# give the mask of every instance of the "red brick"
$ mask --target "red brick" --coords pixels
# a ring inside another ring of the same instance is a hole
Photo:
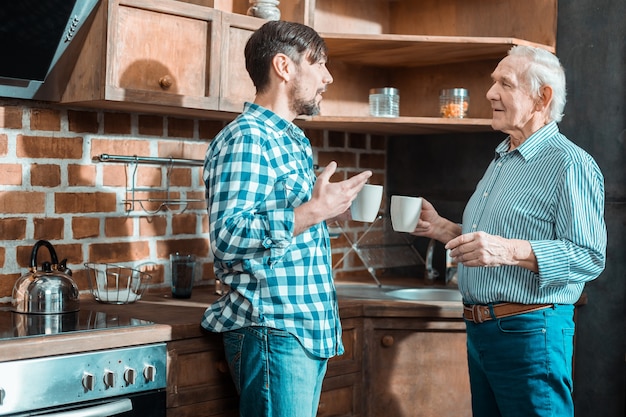
[[[169,117],[168,120],[168,124],[167,133],[168,137],[193,138],[194,134],[194,120],[190,119],[184,119]]]
[[[60,173],[60,165],[44,164],[32,164],[30,168],[31,178],[31,186],[57,187],[61,182]]]
[[[198,120],[199,139],[212,139],[222,130],[225,125],[224,121],[206,120]]]
[[[310,142],[312,147],[316,147],[323,148],[324,146],[324,131],[322,130],[306,130],[305,133]]]
[[[132,218],[126,217],[114,217],[112,218],[106,218],[104,225],[104,232],[106,237],[125,237],[133,235],[133,227],[134,223]]]
[[[67,159],[80,159],[83,155],[83,139],[80,137],[54,137],[18,135],[17,140],[16,153],[18,157],[25,158],[44,158]]]
[[[0,134],[0,156],[4,156],[7,155],[8,151],[8,138],[6,134]],[[1,111],[1,107],[0,109]]]
[[[129,114],[125,113],[104,113],[104,134],[131,134],[131,118]]]
[[[138,187],[160,187],[162,179],[162,167],[158,166],[148,165],[140,165],[137,170],[136,180],[135,185]]]
[[[92,262],[96,262],[103,263],[107,262],[112,263],[119,263],[145,259],[150,257],[150,252],[149,243],[146,241],[134,241],[132,242],[96,243],[90,245],[88,259]]]
[[[187,210],[200,210],[205,211],[207,207],[205,196],[204,187],[202,187],[202,191],[186,191],[186,200],[198,200],[195,202],[191,202],[191,201],[187,203]]]
[[[68,178],[68,186],[95,186],[96,180],[96,165],[84,165],[70,164],[67,166]]]
[[[187,234],[196,234],[196,228],[197,216],[193,213],[184,213],[182,214],[174,215],[172,218],[172,232],[174,235]]]
[[[169,259],[169,255],[177,252],[183,254],[191,254],[202,257],[208,256],[209,252],[208,238],[193,238],[191,239],[157,241],[157,257],[161,259]]]
[[[37,218],[33,220],[34,228],[34,238],[37,240],[60,240],[64,238],[64,219],[60,218],[48,218]]]
[[[150,155],[150,142],[143,140],[125,140],[103,139],[95,139],[91,141],[91,150],[90,155],[92,159],[96,158],[101,154],[135,156],[146,156]],[[110,164],[119,167],[124,165],[114,163]]]
[[[149,217],[141,217],[139,221],[139,232],[140,236],[164,236],[167,231],[167,219],[162,216],[151,216]]]
[[[203,161],[208,145],[207,143],[201,142],[166,141],[160,141],[158,144],[158,157],[169,158],[171,157],[197,160]]]
[[[68,264],[79,264],[83,262],[82,250],[80,244],[62,244],[51,242],[52,245],[59,261],[66,259]],[[30,266],[31,257],[33,246],[29,245],[27,246],[18,246],[16,249],[16,256],[17,262],[20,267],[27,268]],[[39,268],[44,261],[51,261],[51,257],[48,252],[47,248],[43,247],[37,252],[36,264]]]
[[[22,164],[0,164],[0,184],[5,185],[22,185]]]
[[[61,114],[59,110],[51,109],[32,108],[30,111],[30,126],[31,130],[56,131],[61,131]]]
[[[21,240],[25,239],[26,235],[26,227],[27,223],[25,218],[0,218],[0,238],[3,240]],[[4,248],[0,246],[0,249],[4,252]]]
[[[387,148],[387,137],[379,135],[371,135],[370,138],[370,146],[372,150],[386,150]]]
[[[170,175],[170,186],[187,187],[191,186],[191,168],[173,168]]]
[[[0,213],[8,213],[6,214],[15,213],[21,214],[32,213],[43,213],[45,210],[45,193],[29,191],[9,191],[1,192],[0,190]]]
[[[336,161],[338,165],[338,169],[345,169],[356,166],[356,154],[352,152],[338,151],[319,151],[318,154],[318,164],[322,167],[326,167],[330,161]]]
[[[0,274],[0,298],[8,297],[12,297],[12,291],[16,281],[21,275],[21,273],[16,273],[14,274]]]
[[[124,187],[127,185],[127,181],[130,185],[130,179],[133,171],[127,171],[135,168],[131,167],[126,168],[124,165],[116,164],[108,164],[102,167],[102,181],[104,186],[111,187]]]
[[[138,115],[138,132],[140,135],[144,135],[162,137],[164,134],[164,118],[159,116],[145,115]]]
[[[360,149],[365,149],[367,146],[367,139],[365,134],[359,133],[349,133],[348,136],[348,146],[349,148]]]
[[[359,167],[365,169],[385,169],[386,163],[386,155],[382,153],[378,154],[370,153],[361,153],[360,156]]]
[[[22,122],[23,111],[22,107],[12,106],[0,106],[0,127],[8,129],[22,129],[23,125]]]
[[[80,239],[98,237],[100,236],[100,231],[99,229],[100,221],[98,218],[82,217],[73,217],[72,220],[72,234],[74,239]]]
[[[83,213],[106,212],[113,212],[118,211],[116,193],[94,192],[88,193],[55,193],[55,213]]]
[[[346,141],[346,132],[330,131],[328,133],[328,146],[332,148],[337,147],[341,148],[345,147]]]
[[[68,110],[67,114],[68,122],[68,127],[69,131],[80,133],[98,133],[99,128],[98,117],[98,112],[84,111]]]

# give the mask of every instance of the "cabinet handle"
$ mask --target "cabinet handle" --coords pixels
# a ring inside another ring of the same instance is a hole
[[[224,374],[229,372],[228,366],[224,360],[220,360],[216,362],[216,367],[219,372]]]
[[[173,83],[172,78],[168,75],[166,75],[162,77],[158,80],[160,87],[165,90],[169,89],[172,85]]]
[[[386,335],[381,338],[381,344],[385,347],[390,347],[394,345],[394,337],[390,335]]]

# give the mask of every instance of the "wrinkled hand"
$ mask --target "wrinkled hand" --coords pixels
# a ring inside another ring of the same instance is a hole
[[[422,206],[420,214],[420,218],[417,224],[415,229],[412,233],[413,235],[427,237],[434,237],[435,233],[437,232],[437,228],[436,224],[440,218],[439,214],[431,203],[424,198],[422,198]]]
[[[470,267],[487,267],[518,264],[515,260],[515,241],[482,232],[475,232],[461,235],[451,240],[446,244],[445,248],[451,250],[450,256],[457,262]]]

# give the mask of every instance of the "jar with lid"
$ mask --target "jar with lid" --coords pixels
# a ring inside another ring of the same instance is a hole
[[[453,88],[451,89],[445,89],[441,90],[439,99],[440,105],[440,115],[445,118],[464,118],[468,116],[469,102],[469,93],[467,89],[461,88]]]
[[[378,88],[370,89],[369,94],[369,107],[370,115],[376,117],[399,117],[399,94],[398,89],[390,87],[385,87],[383,88]]]

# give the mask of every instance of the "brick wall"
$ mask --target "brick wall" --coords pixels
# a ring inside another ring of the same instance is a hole
[[[200,260],[202,281],[208,283],[214,278],[207,238],[208,230],[201,167],[111,163],[96,160],[100,154],[195,159],[202,159],[209,141],[224,125],[219,121],[70,108],[29,101],[0,100],[0,302],[9,302],[14,281],[29,268],[32,247],[38,239],[51,241],[60,259],[66,259],[80,290],[86,291],[88,286],[83,264],[87,262],[112,262],[150,271],[153,277],[150,286],[169,286],[169,253],[193,253]],[[364,169],[374,170],[373,183],[385,184],[386,137],[328,131],[308,131],[314,150],[316,164],[324,166],[333,159],[340,165],[334,180],[347,178]],[[353,252],[349,254],[335,272],[338,279],[363,274],[363,266]],[[333,241],[333,256],[336,263],[348,250],[347,241],[342,235]],[[342,226],[354,240],[363,229],[363,225],[351,222]],[[132,201],[132,189],[136,200],[179,199],[192,202],[163,206],[157,201]],[[47,259],[46,249],[42,248],[37,265]]]

